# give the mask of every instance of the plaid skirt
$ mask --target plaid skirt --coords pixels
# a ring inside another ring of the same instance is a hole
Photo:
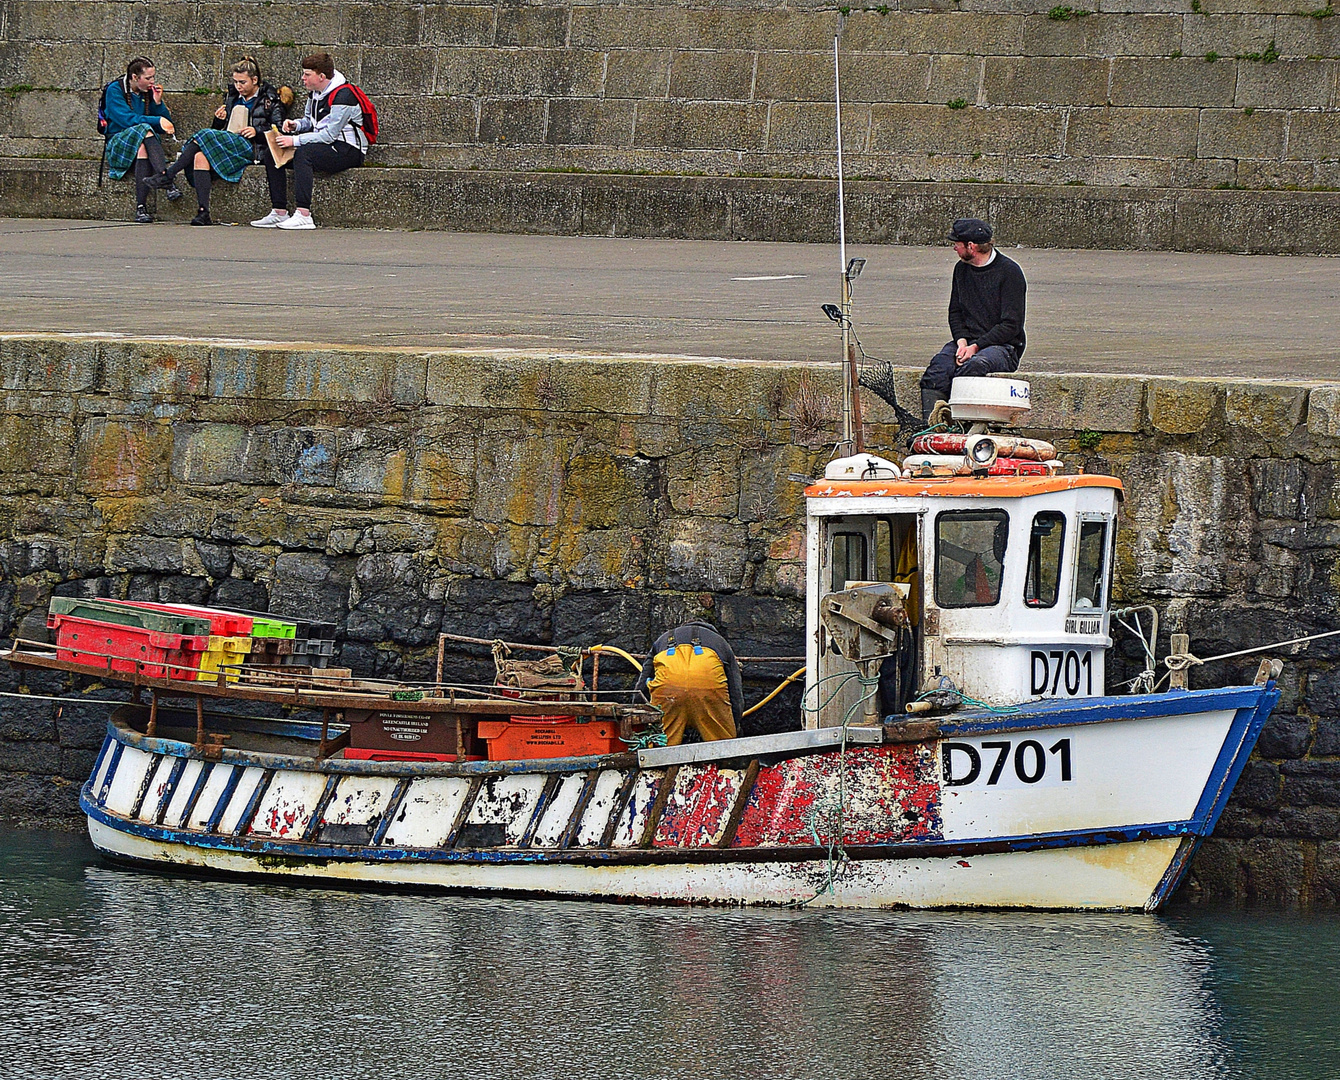
[[[105,158],[110,178],[120,180],[132,169],[139,147],[146,136],[155,130],[148,124],[137,124],[122,130],[107,140],[105,151]]]
[[[193,138],[208,162],[212,171],[222,179],[235,183],[239,181],[246,167],[254,163],[254,145],[240,134],[212,128],[198,131]]]

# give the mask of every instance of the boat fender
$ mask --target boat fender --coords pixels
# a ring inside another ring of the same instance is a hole
[[[1062,468],[1063,463],[1059,461],[1042,462],[1017,458],[998,457],[986,468],[973,465],[963,455],[916,454],[904,459],[903,468],[908,476],[920,478],[935,476],[1041,476],[1052,475]]]
[[[831,480],[864,481],[875,481],[901,478],[902,472],[894,462],[877,455],[864,453],[832,460],[825,467],[824,478]]]
[[[981,435],[967,435],[952,433],[932,433],[919,435],[912,442],[913,453],[942,454],[964,453],[978,461],[986,460],[975,454],[972,448],[975,440],[989,440],[995,447],[997,456],[1039,461],[1053,460],[1058,455],[1055,446],[1047,441],[992,433]]]

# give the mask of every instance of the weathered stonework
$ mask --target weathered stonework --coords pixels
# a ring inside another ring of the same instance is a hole
[[[731,235],[790,240],[830,239],[834,228],[831,198],[785,212],[787,183],[835,176],[832,41],[843,40],[844,147],[848,177],[872,184],[877,213],[855,207],[854,237],[865,243],[943,234],[943,217],[990,208],[1011,244],[1270,252],[1333,252],[1340,229],[1340,36],[1333,19],[1282,0],[1252,0],[1250,14],[1229,10],[1239,3],[1206,0],[1205,10],[1147,11],[1142,0],[1119,1],[1101,12],[1016,0],[910,0],[848,8],[814,0],[613,4],[599,0],[444,3],[308,3],[299,8],[193,0],[4,0],[0,16],[0,212],[123,218],[129,210],[124,184],[94,186],[100,143],[92,125],[99,91],[139,51],[154,58],[182,136],[208,125],[233,59],[256,54],[268,75],[297,86],[299,57],[322,47],[377,100],[384,133],[367,172],[318,187],[320,212],[333,223],[706,237]],[[224,220],[253,216],[265,206],[260,177],[252,175],[236,200],[218,200]],[[1055,201],[1039,216],[1039,196],[1079,187],[1086,197]],[[555,177],[586,173],[584,186],[561,185]],[[634,175],[652,181],[648,192],[620,181]]]
[[[36,336],[0,338],[0,634],[42,637],[52,593],[183,600],[301,612],[338,622],[342,663],[367,674],[430,677],[438,632],[644,649],[660,631],[690,617],[715,621],[743,655],[797,655],[803,651],[803,498],[796,476],[818,473],[835,437],[836,366],[522,351],[267,348]],[[1037,374],[1033,433],[1055,441],[1071,466],[1117,474],[1126,484],[1115,593],[1121,603],[1153,602],[1203,657],[1332,628],[1340,584],[1340,385]],[[1340,640],[1284,651],[1283,699],[1183,895],[1291,905],[1340,901]],[[77,785],[86,777],[114,691],[95,682],[2,671],[0,690],[76,695],[80,705],[10,697],[0,706],[0,815],[74,821]],[[1255,656],[1192,671],[1193,686],[1252,678]],[[764,728],[795,723],[799,697],[794,690],[752,722]],[[890,410],[867,401],[871,445],[892,444]],[[1135,674],[1138,650],[1122,638],[1111,665],[1114,681]],[[472,680],[490,674],[482,657],[455,656],[451,674]],[[791,669],[756,670],[747,695],[755,699]],[[917,371],[899,372],[900,392],[913,401]]]

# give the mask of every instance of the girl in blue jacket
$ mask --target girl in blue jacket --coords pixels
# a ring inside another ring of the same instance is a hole
[[[147,208],[150,177],[162,174],[167,166],[160,136],[175,134],[169,108],[162,102],[163,88],[156,82],[154,65],[150,59],[139,57],[128,62],[126,75],[112,82],[104,89],[102,111],[105,122],[105,155],[109,176],[120,180],[133,166],[136,185],[136,223],[150,223],[154,220]],[[181,192],[173,189],[168,192],[169,199],[180,198]]]

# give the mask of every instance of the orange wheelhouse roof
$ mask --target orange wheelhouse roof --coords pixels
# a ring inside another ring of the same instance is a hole
[[[1125,493],[1122,484],[1117,478],[1096,474],[1077,474],[1052,476],[1011,476],[977,477],[961,476],[869,481],[818,481],[805,488],[806,498],[865,497],[869,496],[1014,498],[1091,487],[1103,487],[1115,490],[1121,499]]]

